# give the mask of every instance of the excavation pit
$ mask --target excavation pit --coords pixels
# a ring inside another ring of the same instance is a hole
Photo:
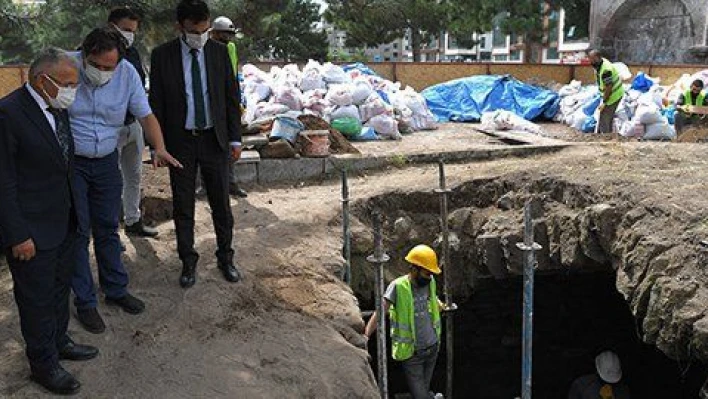
[[[544,247],[537,254],[534,312],[533,369],[533,397],[566,398],[573,379],[594,371],[594,357],[603,350],[614,350],[622,360],[625,382],[635,398],[697,398],[708,373],[704,355],[698,352],[691,324],[697,316],[686,320],[671,314],[671,310],[681,315],[695,290],[680,263],[697,255],[683,244],[665,238],[656,227],[672,216],[657,209],[636,206],[632,198],[616,193],[597,193],[590,187],[550,177],[536,178],[522,174],[471,181],[454,187],[450,195],[451,265],[443,271],[451,274],[451,292],[460,309],[455,316],[455,368],[454,381],[455,397],[513,398],[521,395],[522,293],[522,256],[515,244],[523,240],[522,214],[525,203],[531,206],[536,241]],[[363,259],[372,249],[370,216],[374,210],[384,215],[385,246],[392,259],[386,270],[386,283],[408,271],[402,258],[414,244],[439,242],[439,196],[432,192],[393,192],[354,203],[353,287],[363,309],[373,309],[373,267]],[[402,368],[388,356],[390,396],[407,392]],[[445,391],[445,348],[442,344],[432,387],[435,392]],[[368,345],[373,360],[377,356],[374,338]]]

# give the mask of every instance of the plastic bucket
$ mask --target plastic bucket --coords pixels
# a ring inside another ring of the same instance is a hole
[[[286,140],[290,143],[294,145],[299,133],[304,129],[304,125],[298,120],[291,117],[279,116],[275,118],[270,135],[270,140],[276,140],[281,138]]]

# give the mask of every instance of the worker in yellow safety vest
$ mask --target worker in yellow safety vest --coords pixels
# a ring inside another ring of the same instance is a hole
[[[384,294],[384,310],[389,316],[393,359],[402,363],[410,393],[414,399],[442,398],[442,394],[433,394],[429,389],[438,354],[441,332],[441,310],[447,310],[444,303],[438,299],[434,275],[438,275],[441,271],[438,265],[437,256],[433,249],[426,245],[418,245],[409,251],[405,259],[410,265],[410,272],[392,281]],[[367,324],[364,333],[367,339],[371,336],[376,329],[378,317],[376,311]]]
[[[237,48],[235,40],[242,37],[242,35],[228,17],[220,16],[213,21],[210,33],[210,38],[226,45],[234,73],[237,74],[239,62]]]
[[[576,379],[571,385],[568,395],[568,399],[630,399],[629,389],[625,384],[621,382],[622,374],[620,359],[613,351],[604,351],[595,358],[596,373],[585,375]]]
[[[598,133],[613,133],[613,119],[618,106],[624,94],[624,87],[618,71],[610,61],[602,57],[601,53],[597,50],[591,50],[588,55],[591,64],[596,72],[596,77],[602,101],[599,107],[600,111],[597,130]]]
[[[698,78],[692,84],[689,90],[688,90],[679,97],[677,104],[677,109],[678,111],[675,116],[675,123],[677,134],[680,134],[686,127],[688,125],[695,123],[701,116],[690,112],[688,108],[690,106],[708,106],[708,97],[704,88],[704,82]]]
[[[235,27],[232,21],[228,17],[220,16],[213,21],[210,33],[210,38],[223,44],[226,45],[234,74],[238,76],[238,56],[237,47],[234,41],[238,38],[242,37],[241,33]],[[240,198],[246,198],[248,193],[239,186],[235,173],[235,166],[233,161],[230,166],[229,181],[229,190],[230,194]],[[200,182],[198,178],[198,193],[202,192]]]

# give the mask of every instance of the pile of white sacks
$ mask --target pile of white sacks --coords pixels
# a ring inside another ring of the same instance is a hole
[[[660,79],[647,76],[642,76],[651,82],[652,86],[645,92],[632,88],[631,81],[632,75],[627,68],[620,73],[625,83],[625,95],[618,106],[614,120],[614,131],[625,137],[634,137],[649,140],[664,140],[676,138],[676,132],[673,123],[673,115],[675,111],[675,105],[679,98],[690,86],[694,80],[700,79],[708,84],[708,70],[691,75],[686,74],[670,86],[662,86]],[[598,106],[600,101],[600,96],[596,85],[582,86],[581,81],[574,81],[560,89],[559,94],[561,98],[560,109],[554,120],[561,122],[587,133],[592,133],[599,118]]]
[[[436,119],[428,108],[424,98],[412,88],[401,89],[401,84],[392,82],[377,76],[363,74],[359,69],[353,69],[347,72],[339,66],[328,62],[323,65],[311,59],[301,72],[296,64],[290,64],[281,68],[274,65],[269,72],[262,71],[250,63],[242,67],[243,80],[241,88],[246,104],[244,122],[248,124],[261,120],[278,116],[296,117],[302,114],[309,114],[318,116],[333,124],[337,121],[356,126],[362,132],[370,132],[372,128],[378,137],[398,140],[402,138],[401,131],[407,132],[437,128]],[[359,138],[359,132],[349,132],[344,134],[353,139]]]

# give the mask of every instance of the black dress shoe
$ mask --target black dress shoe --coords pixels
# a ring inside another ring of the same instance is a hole
[[[128,293],[124,296],[119,298],[114,298],[106,297],[105,300],[107,304],[115,305],[120,307],[126,312],[130,314],[139,314],[143,312],[145,308],[144,302]]]
[[[196,265],[184,265],[180,278],[180,286],[183,288],[188,288],[194,286],[196,282]]]
[[[96,308],[90,308],[86,309],[81,309],[77,310],[77,318],[80,323],[87,331],[95,334],[99,334],[104,332],[106,327],[104,322]]]
[[[31,380],[41,385],[52,393],[62,395],[71,395],[79,392],[81,384],[68,372],[60,366],[57,366],[46,373],[36,374],[34,373],[30,376]]]
[[[125,230],[126,234],[132,236],[153,238],[158,235],[158,231],[156,229],[144,225],[142,219],[141,219],[136,222],[130,225],[125,225]]]
[[[91,346],[87,345],[76,344],[70,339],[64,346],[58,349],[59,359],[62,360],[69,360],[76,361],[89,360],[94,358],[98,355],[99,351],[96,347]]]
[[[239,185],[235,183],[230,183],[229,187],[229,191],[231,195],[241,198],[245,198],[249,195],[246,191],[239,187]]]
[[[237,268],[236,268],[232,262],[227,264],[220,264],[219,267],[225,279],[230,282],[237,282],[241,280],[241,275]]]

